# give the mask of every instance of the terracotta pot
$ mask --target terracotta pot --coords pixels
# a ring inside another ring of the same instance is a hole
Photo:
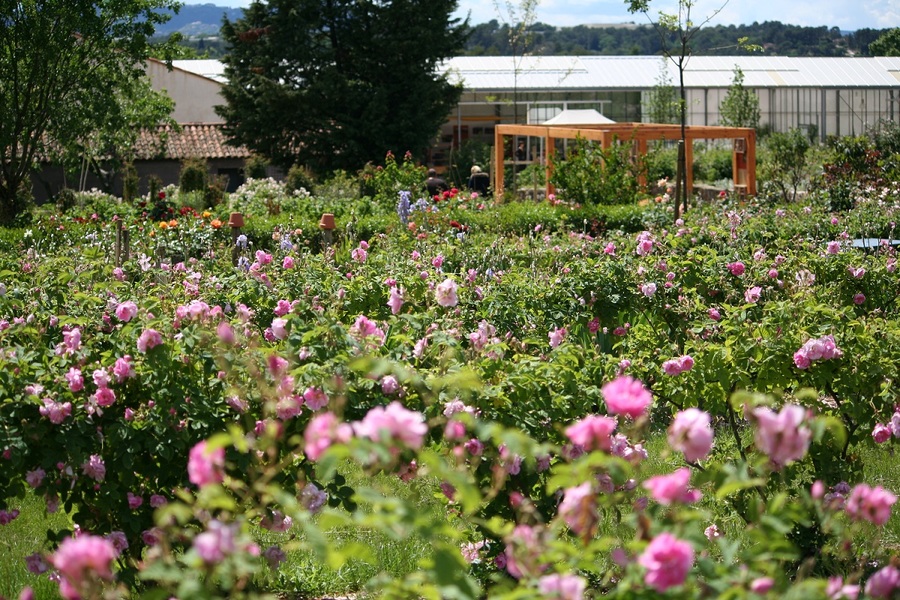
[[[245,225],[243,213],[235,212],[230,214],[228,225],[233,228],[241,228]]]
[[[335,229],[335,222],[334,215],[330,213],[324,213],[321,218],[319,225],[320,228],[324,230],[331,230]]]

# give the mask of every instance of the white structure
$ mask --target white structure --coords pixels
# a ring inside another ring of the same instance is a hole
[[[154,90],[167,92],[174,102],[175,106],[172,116],[177,123],[221,123],[222,119],[216,114],[213,107],[225,103],[220,93],[224,82],[222,62],[214,60],[182,60],[174,61],[170,70],[163,61],[149,59],[146,71]]]
[[[464,90],[459,104],[444,126],[430,161],[439,166],[448,165],[450,152],[469,139],[493,145],[495,124],[540,124],[568,110],[594,110],[616,122],[647,122],[645,107],[651,92],[660,84],[662,74],[675,87],[680,77],[674,64],[660,56],[591,56],[513,56],[455,57],[441,67],[451,81],[460,83]],[[736,66],[744,73],[744,87],[755,92],[760,99],[761,127],[781,132],[801,127],[822,141],[829,135],[859,135],[880,121],[900,119],[900,57],[862,58],[824,58],[749,56],[694,56],[688,61],[685,76],[689,125],[720,125],[719,107],[733,81]],[[224,66],[216,60],[174,61],[171,73],[162,63],[150,64],[150,73],[156,89],[166,89],[176,102],[175,119],[180,122],[220,122],[211,107],[224,102],[218,91],[224,80]]]
[[[568,109],[594,109],[617,122],[646,122],[645,108],[650,92],[666,79],[675,88],[680,77],[674,63],[660,56],[593,56],[456,57],[442,65],[451,80],[462,84],[464,90],[460,104],[443,129],[441,141],[445,151],[473,138],[492,144],[495,123],[538,124]],[[880,121],[900,118],[900,58],[796,58],[763,56],[693,57],[688,60],[685,79],[689,125],[720,125],[719,107],[733,81],[736,66],[744,73],[744,87],[755,92],[760,99],[761,126],[778,132],[802,127],[821,140],[830,135],[858,135]]]

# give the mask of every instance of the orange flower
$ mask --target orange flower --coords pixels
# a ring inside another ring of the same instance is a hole
[[[204,211],[202,214],[203,218],[208,218],[210,217],[212,213],[209,211]]]
[[[168,226],[172,228],[176,228],[178,225],[178,224],[177,220],[173,219],[168,222]]]
[[[164,221],[161,221],[158,225],[160,229],[164,229],[163,230],[168,228],[168,223]]]
[[[215,229],[221,228],[222,224],[223,224],[221,220],[217,219],[213,219],[210,223],[211,226]]]

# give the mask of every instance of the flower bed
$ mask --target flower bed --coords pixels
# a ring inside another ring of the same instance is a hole
[[[14,519],[18,500],[31,492],[44,499],[48,513],[64,508],[79,528],[34,544],[29,569],[56,571],[64,597],[96,597],[100,592],[225,597],[263,593],[287,553],[314,553],[334,569],[372,553],[362,542],[337,544],[331,534],[347,528],[376,531],[394,540],[430,539],[414,572],[373,580],[385,597],[653,597],[662,592],[680,597],[794,595],[805,597],[889,597],[897,591],[895,498],[887,482],[865,480],[861,455],[890,458],[872,443],[893,443],[900,430],[893,383],[900,364],[896,256],[889,244],[868,253],[852,248],[853,236],[889,229],[897,206],[882,197],[835,216],[813,206],[695,210],[675,226],[623,232],[559,225],[568,207],[498,235],[495,217],[512,208],[465,206],[407,213],[406,223],[384,213],[372,215],[387,225],[360,236],[353,220],[334,246],[323,249],[314,227],[288,222],[237,242],[237,266],[233,266],[230,234],[213,215],[185,214],[158,224],[134,224],[130,260],[113,265],[114,220],[42,222],[11,243],[20,251],[0,257],[0,399],[0,523]],[[384,473],[407,485],[424,481],[443,510],[423,512],[408,495],[382,493],[366,480]],[[260,529],[287,534],[283,545],[259,546]]]

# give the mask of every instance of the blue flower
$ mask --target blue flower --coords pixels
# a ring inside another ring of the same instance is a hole
[[[236,246],[242,249],[248,249],[248,237],[244,234],[242,234],[237,237],[236,242]]]
[[[400,219],[403,224],[407,224],[411,210],[410,201],[411,192],[407,191],[400,191],[399,196],[400,198],[397,205],[397,212]]]

